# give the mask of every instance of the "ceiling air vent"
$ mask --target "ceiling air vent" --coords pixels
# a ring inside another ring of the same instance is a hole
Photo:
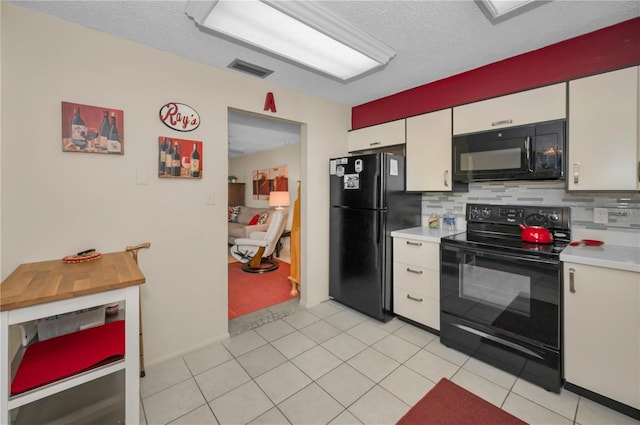
[[[233,62],[228,65],[228,68],[237,70],[242,72],[247,73],[260,78],[264,78],[273,73],[273,71],[241,60],[236,58]]]

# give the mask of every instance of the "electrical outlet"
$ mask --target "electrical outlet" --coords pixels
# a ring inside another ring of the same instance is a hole
[[[599,224],[608,224],[609,220],[609,212],[607,208],[594,208],[594,218],[593,222]]]

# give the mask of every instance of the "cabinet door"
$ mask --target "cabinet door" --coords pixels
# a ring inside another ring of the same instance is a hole
[[[348,151],[351,152],[401,144],[405,144],[405,119],[398,120],[365,128],[350,131],[348,134]]]
[[[407,118],[406,123],[407,140],[406,145],[406,175],[408,191],[452,191],[451,170],[451,163],[452,147],[451,143],[452,109],[448,109]]]
[[[245,195],[245,183],[228,183],[228,206],[240,206],[244,205]]]
[[[564,262],[564,368],[566,381],[635,408],[640,408],[640,277],[638,273]]]
[[[569,87],[568,161],[567,176],[569,190],[636,190],[640,189],[638,170],[639,149],[638,124],[640,119],[638,103],[639,89],[638,66],[571,81]]]
[[[565,82],[553,85],[477,102],[453,108],[453,134],[455,135],[516,126],[533,123],[566,118],[566,87]]]

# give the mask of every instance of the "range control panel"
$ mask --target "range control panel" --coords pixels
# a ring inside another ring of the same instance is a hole
[[[528,226],[540,226],[548,228],[570,228],[570,207],[537,206],[515,205],[470,204],[468,203],[466,213],[467,222],[476,223],[498,224],[519,226],[521,224]]]

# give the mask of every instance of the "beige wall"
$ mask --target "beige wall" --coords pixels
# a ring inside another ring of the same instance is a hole
[[[350,108],[272,85],[266,81],[207,66],[2,2],[1,23],[1,198],[1,274],[2,280],[21,263],[52,259],[92,247],[102,252],[122,251],[129,244],[151,241],[151,249],[140,252],[139,261],[147,282],[141,287],[145,352],[148,365],[227,337],[227,274],[226,234],[227,184],[227,108],[262,113],[266,92],[274,92],[278,112],[274,116],[303,124],[300,169],[302,184],[302,227],[309,230],[302,235],[302,303],[311,306],[328,298],[328,189],[327,166],[329,157],[345,154]],[[124,110],[125,155],[118,156],[61,152],[61,101],[114,108]],[[199,180],[157,179],[157,137],[170,136],[203,141],[203,178]],[[166,128],[158,118],[159,108],[170,100],[187,104],[200,113],[201,127],[190,133],[179,133]],[[148,175],[148,184],[136,184],[138,174]],[[215,205],[205,205],[209,193],[215,193]]]
[[[245,183],[245,205],[255,207],[266,207],[270,204],[268,200],[257,200],[253,199],[252,190],[252,176],[253,170],[260,169],[266,169],[279,166],[288,166],[290,205],[288,218],[287,229],[291,228],[293,204],[297,196],[297,183],[300,179],[301,149],[301,144],[291,144],[282,147],[261,152],[237,157],[229,160],[229,174],[238,177],[238,182]]]

